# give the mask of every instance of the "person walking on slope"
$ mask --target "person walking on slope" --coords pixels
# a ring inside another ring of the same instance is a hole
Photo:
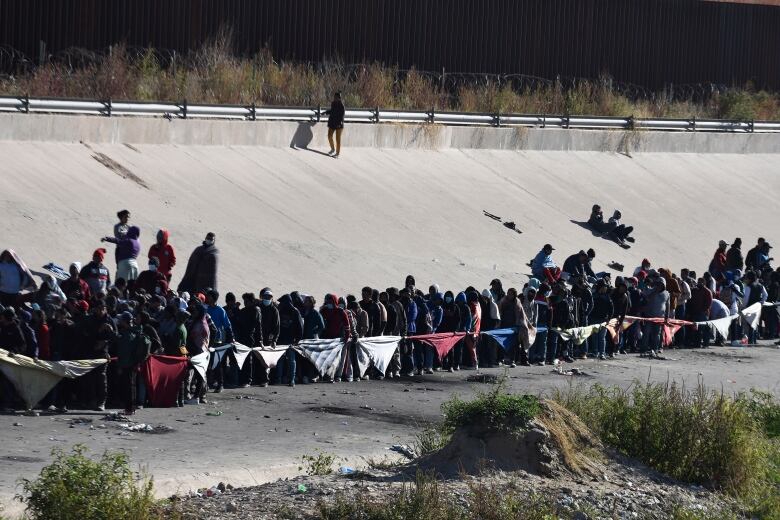
[[[328,117],[328,139],[330,147],[329,155],[338,158],[340,154],[341,142],[341,137],[344,126],[344,122],[345,108],[342,102],[340,92],[336,92],[332,101],[330,109],[324,112]],[[334,133],[335,135],[335,146],[334,143]]]
[[[183,277],[177,288],[180,293],[185,291],[191,294],[204,291],[209,288],[216,290],[218,286],[217,282],[219,250],[215,246],[215,233],[209,232],[206,236],[201,246],[196,247],[190,257]]]

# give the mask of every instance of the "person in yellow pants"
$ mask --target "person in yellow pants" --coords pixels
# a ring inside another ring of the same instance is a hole
[[[341,136],[344,126],[344,121],[345,109],[341,99],[341,92],[336,92],[332,101],[330,109],[325,112],[328,117],[328,139],[330,146],[329,156],[330,155],[336,158],[340,156],[341,142]],[[334,142],[334,133],[335,135],[335,145]]]

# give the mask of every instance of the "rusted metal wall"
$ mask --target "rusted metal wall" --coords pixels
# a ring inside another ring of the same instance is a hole
[[[774,6],[683,0],[0,0],[0,46],[11,47],[36,62],[42,40],[49,55],[74,47],[100,51],[120,41],[134,47],[150,46],[184,53],[199,46],[224,26],[232,27],[236,51],[248,55],[267,45],[277,58],[316,62],[337,55],[346,63],[372,61],[429,71],[507,73],[553,78],[557,76],[593,78],[605,73],[621,81],[656,89],[668,84],[715,83],[740,86],[750,81],[761,87],[780,88],[780,8]]]

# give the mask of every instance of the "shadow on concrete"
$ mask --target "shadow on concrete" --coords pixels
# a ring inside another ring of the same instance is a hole
[[[591,227],[587,221],[578,221],[571,219],[570,221],[571,223],[576,224],[585,229],[591,232],[593,236],[601,238],[604,238],[601,233],[598,232]]]
[[[313,139],[313,128],[316,123],[310,122],[303,122],[298,124],[298,126],[291,140],[290,147],[294,149],[304,150],[330,157],[329,154],[309,147]]]

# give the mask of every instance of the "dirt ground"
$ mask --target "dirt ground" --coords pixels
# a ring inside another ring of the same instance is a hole
[[[166,433],[128,432],[115,421],[104,421],[104,413],[76,410],[64,415],[0,415],[0,502],[9,514],[21,512],[21,504],[13,500],[17,479],[34,477],[49,460],[52,448],[67,449],[80,442],[98,454],[107,449],[126,449],[134,462],[152,473],[160,497],[226,482],[236,486],[249,486],[299,474],[300,456],[321,451],[338,455],[340,463],[358,467],[365,466],[365,458],[398,457],[390,448],[394,444],[411,444],[419,427],[440,417],[440,404],[454,394],[468,397],[485,385],[466,381],[475,371],[463,371],[395,380],[289,386],[227,390],[221,394],[209,394],[210,404],[167,409],[144,409],[132,419],[158,428]],[[665,360],[651,360],[628,354],[611,361],[585,360],[565,367],[581,367],[583,375],[569,376],[553,373],[552,367],[518,367],[513,369],[484,369],[480,373],[500,375],[507,370],[511,391],[543,394],[572,383],[589,385],[595,382],[626,386],[635,380],[677,381],[693,386],[700,380],[710,387],[730,393],[757,387],[780,397],[780,349],[768,343],[761,346],[739,348],[721,347],[699,350],[667,350]]]

